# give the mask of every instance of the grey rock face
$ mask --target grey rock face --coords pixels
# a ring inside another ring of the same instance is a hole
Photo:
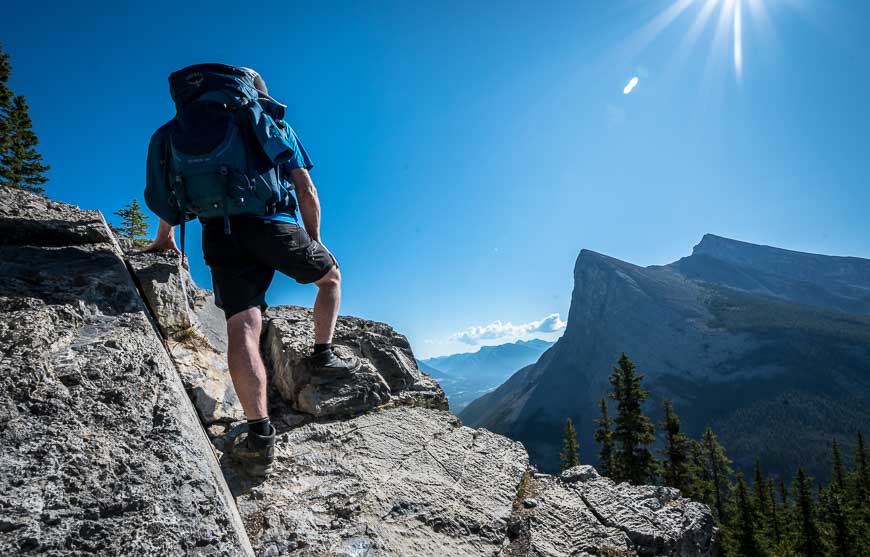
[[[447,409],[446,397],[437,382],[419,371],[407,340],[386,324],[349,317],[340,317],[335,331],[334,344],[339,355],[355,355],[361,359],[361,367],[349,377],[324,377],[311,370],[307,360],[313,345],[313,314],[311,310],[299,307],[283,306],[267,310],[265,317],[267,324],[262,345],[267,367],[273,371],[274,386],[295,409],[318,417],[351,415],[383,405],[393,400],[433,408]]]
[[[101,215],[23,192],[0,188],[0,346],[0,555],[44,554],[53,555],[244,555],[250,553],[247,538],[207,440]]]
[[[280,435],[276,452],[276,473],[260,485],[246,485],[242,478],[229,478],[238,493],[238,504],[255,547],[262,555],[335,556],[467,556],[497,555],[501,545],[519,481],[528,463],[523,446],[487,431],[464,427],[453,414],[424,408],[400,407],[369,413],[350,420],[309,424]]]
[[[231,381],[226,359],[226,329],[222,311],[214,305],[214,293],[197,287],[190,277],[189,271],[175,253],[143,253],[138,250],[127,250],[127,260],[166,339],[173,360],[203,422],[208,425],[217,422],[230,422],[243,419],[244,415]]]
[[[580,252],[574,271],[574,290],[565,334],[535,364],[516,373],[499,388],[469,404],[459,415],[465,423],[506,435],[525,444],[532,462],[544,471],[557,470],[561,440],[539,435],[541,429],[556,431],[568,416],[574,422],[581,446],[593,446],[599,402],[611,389],[607,376],[623,351],[635,362],[651,394],[647,410],[655,422],[662,416],[658,399],[672,400],[688,435],[698,438],[707,424],[711,424],[737,465],[750,475],[757,456],[763,469],[783,476],[802,464],[817,478],[829,478],[827,437],[854,438],[854,423],[870,421],[870,377],[866,372],[870,354],[870,316],[861,313],[870,298],[870,260],[805,254],[706,236],[693,255],[670,265],[641,267],[586,250]]]
[[[675,489],[652,486],[615,485],[610,479],[602,477],[590,466],[579,466],[563,472],[560,476],[530,477],[526,480],[523,510],[512,517],[513,529],[517,534],[502,555],[515,557],[524,556],[560,557],[570,555],[660,555],[694,557],[718,555],[718,532],[707,507],[683,498]],[[535,501],[534,505],[525,505],[529,501]]]

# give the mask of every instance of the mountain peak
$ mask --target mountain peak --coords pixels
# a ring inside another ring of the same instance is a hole
[[[723,252],[729,252],[735,250],[756,248],[768,246],[761,246],[709,233],[705,233],[698,244],[693,247],[693,255],[708,255],[715,256]]]

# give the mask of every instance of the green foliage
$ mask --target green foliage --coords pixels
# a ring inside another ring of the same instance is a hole
[[[605,476],[612,476],[614,464],[614,442],[612,428],[612,421],[609,417],[606,398],[599,401],[600,417],[594,421],[598,426],[595,432],[595,440],[600,446],[598,471]]]
[[[842,491],[846,489],[845,480],[845,470],[843,464],[838,442],[835,437],[832,441],[832,457],[833,467],[832,472],[833,484],[838,490]]]
[[[793,523],[793,530],[796,534],[796,540],[795,547],[799,555],[806,557],[815,557],[823,555],[821,538],[817,522],[815,503],[811,494],[812,480],[805,475],[803,469],[799,466],[793,485],[793,490],[795,505],[792,519]]]
[[[644,376],[636,372],[634,363],[623,353],[620,357],[609,379],[613,390],[609,395],[617,404],[614,437],[617,447],[614,457],[614,469],[611,476],[616,482],[626,481],[636,485],[655,482],[657,462],[648,447],[655,440],[655,430],[650,418],[643,413],[642,406],[650,393],[640,385]]]
[[[114,213],[121,218],[121,225],[112,229],[120,236],[131,240],[136,245],[140,247],[147,247],[148,243],[146,238],[149,233],[148,217],[142,210],[137,199],[134,198],[132,202]]]
[[[663,457],[662,464],[662,483],[667,486],[677,488],[684,494],[688,496],[692,496],[691,444],[689,438],[681,432],[681,422],[670,401],[663,400],[664,420],[660,427],[665,433],[665,447],[660,451]]]
[[[566,419],[564,434],[563,450],[560,454],[560,470],[564,471],[580,464],[579,453],[579,444],[577,440],[576,430],[570,417]]]
[[[7,146],[11,135],[8,118],[12,108],[12,101],[13,95],[7,84],[11,74],[11,69],[10,56],[2,51],[2,43],[0,43],[0,155],[6,152]]]
[[[726,531],[729,546],[735,550],[727,553],[738,555],[764,557],[767,553],[760,538],[760,533],[757,529],[757,525],[761,522],[761,517],[750,494],[746,483],[741,473],[737,480],[735,505],[731,515],[733,519]]]
[[[38,139],[32,128],[32,121],[29,114],[29,108],[24,97],[13,93],[7,85],[11,72],[10,56],[4,53],[0,44],[0,186],[29,190],[35,193],[41,193],[45,190],[41,186],[49,180],[45,175],[50,167],[42,163],[42,155],[37,152]]]
[[[854,459],[856,475],[855,482],[856,490],[859,500],[865,503],[870,503],[870,473],[868,470],[867,458],[864,443],[863,434],[859,431],[857,435],[857,442]]]
[[[781,543],[783,538],[783,528],[781,514],[780,505],[777,501],[773,478],[769,478],[767,483],[768,497],[770,504],[770,511],[768,519],[769,528],[768,534],[775,548]]]
[[[731,468],[731,461],[726,454],[724,447],[720,444],[713,430],[708,425],[700,443],[701,454],[699,476],[709,487],[704,491],[710,499],[703,501],[713,508],[715,518],[721,523],[728,523],[727,507],[731,495],[733,470]]]

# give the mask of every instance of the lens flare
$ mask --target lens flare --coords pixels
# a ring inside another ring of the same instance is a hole
[[[741,8],[742,2],[741,0],[737,0],[734,7],[733,30],[733,46],[734,64],[736,77],[739,83],[742,77],[743,56],[742,47],[742,23]]]
[[[735,81],[739,84],[744,78],[745,53],[744,44],[744,31],[765,34],[773,32],[769,12],[772,3],[766,0],[671,0],[659,11],[624,41],[622,55],[631,58],[639,56],[668,29],[680,29],[683,36],[673,54],[673,68],[681,68],[687,60],[697,49],[701,38],[706,37],[712,23],[712,40],[707,60],[707,73],[724,61],[732,68]],[[808,0],[782,0],[781,4],[796,10],[804,17],[810,16]],[[628,95],[637,83],[632,81],[623,90]],[[743,18],[749,18],[751,22],[745,22]]]

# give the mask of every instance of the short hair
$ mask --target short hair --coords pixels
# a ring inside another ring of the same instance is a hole
[[[251,68],[245,67],[240,68],[252,76],[253,76],[253,82],[255,89],[267,95],[268,95],[268,89],[266,84],[262,77],[259,74],[259,73]]]
[[[253,82],[256,89],[261,92],[268,95],[268,89],[265,82],[261,76],[257,73],[255,74]]]

